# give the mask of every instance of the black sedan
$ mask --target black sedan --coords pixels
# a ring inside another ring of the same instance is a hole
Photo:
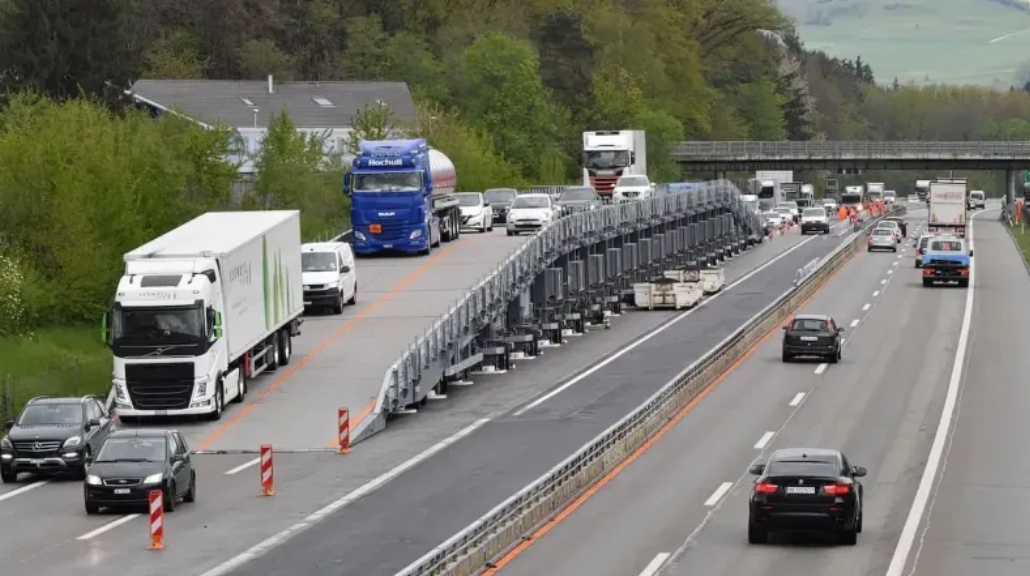
[[[828,532],[838,535],[843,544],[855,545],[862,530],[864,493],[862,485],[857,479],[866,475],[866,468],[851,465],[846,457],[839,450],[820,448],[788,448],[774,451],[765,464],[754,464],[749,472],[757,476],[749,503],[748,540],[752,545],[766,543],[770,533],[779,531]]]
[[[579,212],[594,210],[600,208],[603,204],[602,200],[593,187],[587,186],[570,186],[565,188],[559,197],[556,203],[561,210],[561,215],[565,216]]]
[[[493,213],[493,223],[506,223],[509,210],[512,203],[517,195],[517,191],[512,188],[496,188],[487,190],[483,193],[486,201],[491,206]]]
[[[842,358],[842,334],[845,330],[837,326],[833,318],[827,315],[807,314],[805,315],[796,315],[788,324],[783,327],[784,333],[782,348],[782,362],[791,362],[795,357],[810,356],[825,358],[828,363],[835,364]]]
[[[178,431],[170,430],[140,429],[136,430],[119,430],[110,434],[89,466],[84,486],[85,509],[88,514],[97,514],[102,507],[127,507],[148,506],[150,490],[162,490],[164,511],[173,512],[178,501],[194,502],[196,498],[196,475],[186,441]]]

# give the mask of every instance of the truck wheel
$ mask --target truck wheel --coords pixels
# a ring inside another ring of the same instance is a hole
[[[277,370],[280,364],[280,356],[281,348],[279,342],[279,333],[277,332],[271,336],[271,342],[267,345],[266,360],[266,371],[273,372]]]
[[[233,402],[240,403],[244,403],[248,390],[248,382],[246,376],[241,366],[239,376],[238,393]]]
[[[284,366],[289,365],[292,355],[292,336],[291,336],[288,328],[282,331],[279,340],[279,365]]]
[[[216,385],[216,391],[214,396],[215,410],[207,416],[208,418],[213,421],[221,420],[224,410],[224,384],[220,379]]]

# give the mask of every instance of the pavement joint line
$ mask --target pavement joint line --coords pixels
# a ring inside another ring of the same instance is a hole
[[[143,515],[139,513],[133,513],[114,520],[97,528],[92,531],[78,537],[76,539],[80,541],[86,541],[96,537],[127,523]]]
[[[671,554],[665,552],[661,552],[656,555],[640,574],[639,576],[657,576],[662,565],[667,561]]]
[[[789,403],[789,407],[797,407],[803,401],[806,396],[806,392],[798,392]]]
[[[708,499],[703,503],[707,507],[712,507],[719,503],[719,502],[729,491],[733,486],[733,482],[722,482],[716,489]]]
[[[817,374],[823,374],[828,367],[828,363],[821,363],[815,368],[814,373]]]
[[[773,431],[768,431],[763,434],[755,444],[753,449],[760,450],[764,449],[773,438],[776,432]]]

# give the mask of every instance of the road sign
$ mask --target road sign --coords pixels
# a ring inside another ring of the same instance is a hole
[[[1024,173],[1024,186],[1026,187],[1030,187],[1030,170],[1029,170]]]

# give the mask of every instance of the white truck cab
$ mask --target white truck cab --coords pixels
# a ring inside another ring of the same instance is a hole
[[[352,305],[356,303],[357,285],[355,258],[350,244],[343,242],[304,243],[301,248],[301,256],[304,303],[305,308],[324,306],[330,308],[334,314],[342,314],[344,306],[348,304]]]

